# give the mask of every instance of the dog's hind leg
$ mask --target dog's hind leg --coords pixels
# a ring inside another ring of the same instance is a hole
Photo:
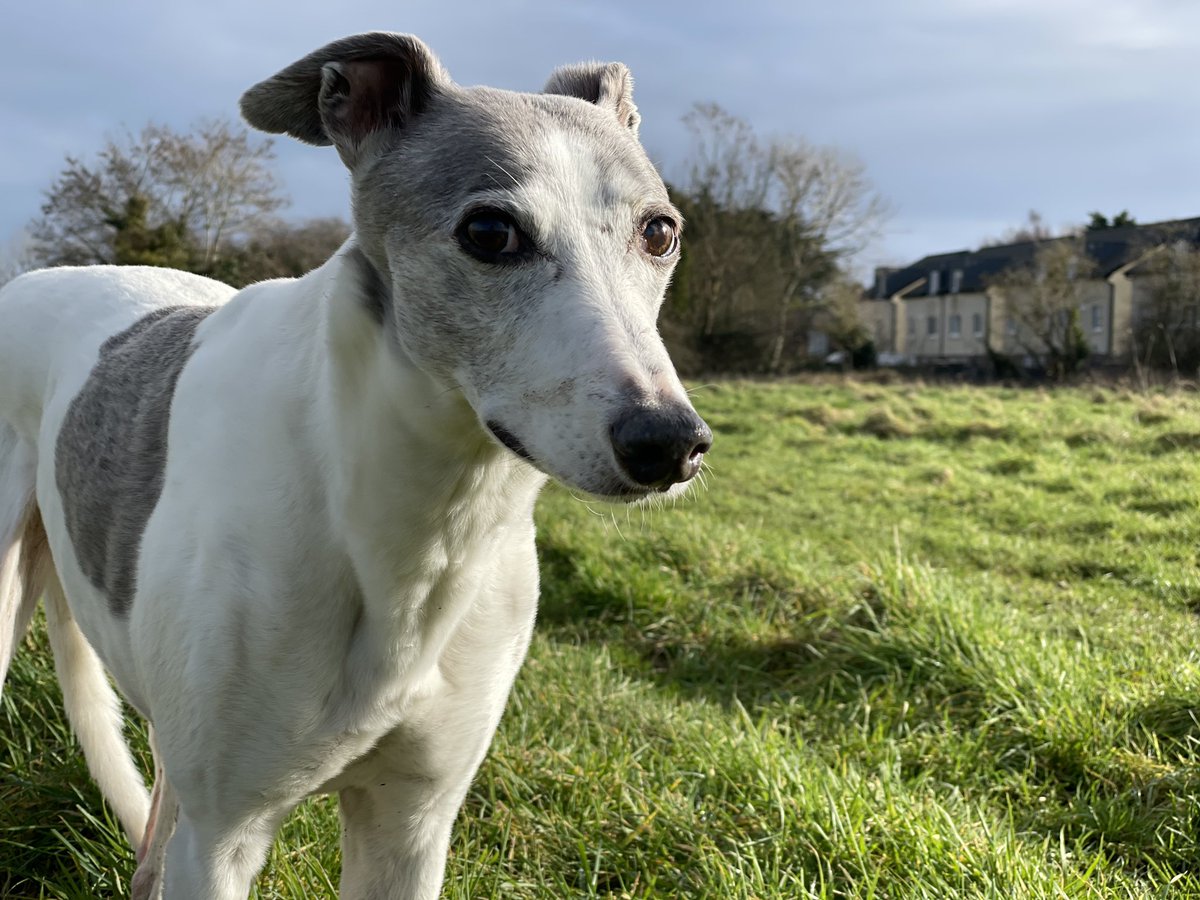
[[[123,722],[120,704],[97,655],[80,630],[70,611],[59,578],[52,572],[45,585],[47,628],[69,721],[82,746],[91,774],[115,812],[134,847],[139,847],[145,834],[149,810],[149,799],[142,776],[136,768],[123,734]]]
[[[10,663],[36,609],[51,562],[43,528],[34,497],[36,466],[34,452],[6,423],[0,422],[0,690],[7,674]]]
[[[138,865],[131,886],[131,900],[157,900],[162,896],[166,846],[174,831],[178,812],[178,799],[162,768],[151,726],[150,741],[155,758],[155,778],[151,801],[151,808],[145,836],[137,851]]]

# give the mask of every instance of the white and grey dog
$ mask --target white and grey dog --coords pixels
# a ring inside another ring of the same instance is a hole
[[[699,468],[712,436],[689,402],[656,331],[656,316],[678,252],[680,217],[638,141],[630,74],[620,63],[558,69],[540,95],[456,86],[420,40],[373,32],[333,42],[247,91],[240,107],[252,126],[335,148],[351,172],[355,233],[329,262],[301,279],[271,281],[240,290],[171,270],[101,267],[39,271],[17,278],[0,293],[0,680],[42,594],[67,710],[96,779],[139,851],[136,897],[244,898],[285,815],[310,794],[337,792],[343,826],[343,898],[432,898],[439,892],[453,819],[491,738],[531,635],[538,587],[532,510],[547,475],[593,496],[624,501],[680,492]],[[152,728],[157,773],[151,797],[131,760],[105,669]]]

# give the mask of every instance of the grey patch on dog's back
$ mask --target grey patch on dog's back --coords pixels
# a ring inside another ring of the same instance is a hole
[[[128,614],[136,587],[136,568],[142,535],[162,491],[171,403],[178,378],[194,349],[193,338],[197,327],[216,307],[169,307],[154,311],[107,340],[100,349],[99,360],[68,409],[57,438],[55,453],[56,482],[62,501],[66,526],[82,571],[98,590],[104,592],[114,615]]]

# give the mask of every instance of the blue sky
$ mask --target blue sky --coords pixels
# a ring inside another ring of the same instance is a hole
[[[680,119],[696,101],[715,101],[750,121],[760,134],[795,134],[857,154],[893,211],[880,237],[859,262],[864,267],[970,246],[1021,222],[1035,207],[1053,227],[1081,222],[1090,210],[1129,210],[1142,222],[1200,214],[1200,4],[1191,0],[766,0],[679,3],[575,2],[382,2],[354,0],[325,4],[208,0],[203,4],[47,1],[11,4],[5,12],[0,101],[0,248],[13,248],[67,154],[88,157],[107,135],[154,120],[184,129],[201,117],[234,116],[240,91],[327,41],[360,30],[410,31],[428,42],[458,82],[536,91],[556,65],[584,59],[623,60],[635,73],[643,141],[668,177],[680,173],[689,148]],[[345,173],[332,150],[302,146],[278,140],[278,168],[295,217],[347,213]]]

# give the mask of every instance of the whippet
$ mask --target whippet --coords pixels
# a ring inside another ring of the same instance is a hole
[[[629,71],[619,63],[559,68],[539,95],[457,86],[419,39],[373,32],[330,43],[245,92],[240,108],[251,126],[335,148],[351,173],[354,234],[327,263],[302,278],[270,281],[239,290],[182,272],[147,268],[67,268],[27,273],[0,291],[0,681],[43,593],[49,631],[68,712],[95,778],[139,851],[134,896],[220,900],[245,897],[283,819],[304,797],[335,791],[342,821],[343,898],[432,898],[440,890],[452,823],[496,726],[531,636],[538,588],[532,511],[547,476],[593,496],[624,502],[680,493],[700,467],[712,435],[690,404],[655,328],[656,316],[678,255],[681,218],[640,144]],[[152,727],[156,766],[153,805],[124,741],[118,705],[104,670]]]

